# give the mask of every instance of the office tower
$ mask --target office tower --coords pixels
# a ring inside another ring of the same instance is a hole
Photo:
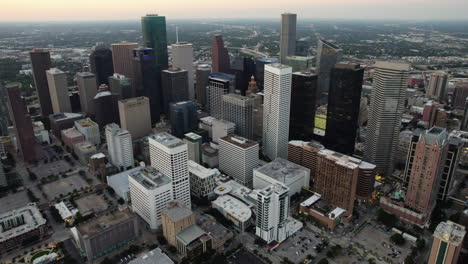
[[[160,72],[156,68],[155,57],[152,48],[138,48],[133,50],[134,66],[134,78],[132,81],[134,92],[137,96],[144,96],[149,98],[152,124],[160,121],[160,113],[162,109],[163,98],[162,97],[162,90],[160,84],[161,79]]]
[[[49,89],[50,97],[52,104],[53,113],[55,114],[63,112],[72,112],[71,107],[67,85],[67,79],[66,74],[62,71],[56,68],[51,69],[46,71],[47,80]]]
[[[211,68],[208,64],[203,64],[198,66],[196,70],[196,86],[195,84],[196,90],[196,96],[197,102],[203,106],[207,105],[206,104],[206,87],[208,86],[208,82],[209,76],[211,73]]]
[[[444,222],[440,222],[434,232],[433,237],[434,237],[429,257],[428,264],[454,264],[458,263],[459,256],[463,245],[464,238],[466,234],[466,231],[464,226],[448,220],[449,221]]]
[[[94,98],[97,93],[96,78],[94,74],[87,72],[80,72],[76,74],[76,80],[79,92],[80,97],[80,101],[81,111],[89,114],[93,115],[95,114],[94,103]]]
[[[209,112],[211,116],[219,119],[223,118],[223,113],[222,104],[223,96],[224,94],[233,93],[235,88],[235,83],[236,81],[234,76],[229,74],[221,73],[212,73],[209,77],[208,85],[206,89],[207,91],[207,107]]]
[[[179,201],[174,201],[169,203],[168,203],[162,211],[161,215],[163,234],[167,241],[169,245],[176,246],[177,236],[179,232],[190,226],[195,224],[195,214],[183,203]]]
[[[326,104],[329,91],[331,70],[335,65],[339,61],[341,53],[341,49],[335,45],[329,42],[319,38],[318,43],[316,61],[316,73],[318,73],[318,88],[317,98],[321,104]]]
[[[193,53],[193,47],[191,43],[183,42],[178,42],[171,45],[172,51],[172,66],[175,68],[180,68],[187,71],[188,75],[188,88],[189,100],[195,100],[194,79],[194,69],[193,62],[194,64]]]
[[[231,177],[237,182],[249,188],[252,188],[253,180],[253,169],[258,166],[259,154],[259,147],[258,143],[236,135],[229,135],[219,139],[219,169]]]
[[[310,37],[305,37],[298,39],[296,42],[296,47],[295,54],[298,56],[310,56],[311,54],[312,38]]]
[[[263,128],[263,95],[259,94],[258,86],[254,78],[254,76],[251,76],[251,80],[249,84],[248,88],[246,92],[246,96],[252,98],[253,100],[253,123],[254,127],[253,130],[254,138],[259,140],[262,136]]]
[[[159,171],[151,167],[147,167],[128,175],[128,181],[132,205],[132,210],[136,213],[148,224],[151,229],[157,229],[162,224],[161,219],[161,211],[165,208],[166,204],[173,200],[172,183],[169,178]]]
[[[253,98],[244,96],[237,94],[227,94],[223,96],[223,115],[225,120],[232,122],[236,124],[236,128],[235,133],[240,136],[250,139],[253,139],[254,125],[254,104],[255,102]]]
[[[80,100],[79,92],[77,90],[73,90],[76,88],[74,87],[70,87],[73,89],[70,93],[69,91],[69,97],[71,108],[73,112],[79,112],[81,111]]]
[[[97,46],[94,50],[90,55],[90,62],[91,70],[96,76],[97,85],[105,84],[107,85],[109,84],[108,80],[109,76],[112,76],[114,72],[112,56],[112,52],[109,48],[102,46]]]
[[[133,49],[138,48],[138,43],[126,42],[118,43],[111,44],[112,54],[112,58],[114,71],[112,72],[118,74],[123,75],[131,79],[133,78],[133,72],[132,53]]]
[[[199,199],[208,199],[208,196],[213,193],[213,191],[217,185],[216,185],[215,181],[215,177],[220,176],[221,174],[218,169],[210,169],[206,168],[199,164],[189,159],[188,164],[188,169],[190,177],[190,181],[191,191],[192,194]]]
[[[98,145],[101,143],[99,126],[89,118],[84,119],[78,120],[74,122],[74,125],[77,130],[84,135],[85,139],[94,145]]]
[[[460,130],[467,131],[468,131],[468,97],[465,102],[464,112],[463,117],[461,124]]]
[[[58,114],[50,115],[49,117],[51,130],[55,137],[60,138],[61,136],[61,131],[73,127],[75,123],[75,121],[80,120],[84,118],[84,114],[72,113],[60,113]]]
[[[426,96],[432,98],[442,101],[446,101],[447,88],[448,84],[448,77],[447,73],[443,72],[436,72],[432,74],[431,74],[426,92]]]
[[[464,105],[466,101],[466,98],[468,98],[468,82],[460,82],[462,83],[457,83],[454,90],[452,98],[452,106],[457,109],[461,109],[460,110],[464,109]]]
[[[168,68],[167,36],[166,29],[166,21],[164,16],[160,16],[156,14],[149,14],[141,18],[141,21],[144,47],[147,47],[153,49],[155,58],[153,62],[157,68],[158,72],[164,69]]]
[[[252,76],[254,76],[256,72],[256,67],[255,62],[251,57],[236,56],[232,64],[231,65],[229,73],[236,75],[236,91],[243,95],[246,95],[246,89],[247,89]]]
[[[137,97],[118,101],[118,105],[120,120],[120,124],[123,129],[129,131],[133,138],[134,139],[138,139],[147,135],[150,133],[152,128],[151,123],[151,119],[149,101],[148,97]]]
[[[198,135],[194,133],[190,132],[190,133],[185,134],[183,140],[187,145],[188,149],[188,159],[195,162],[199,164],[203,164],[201,159],[202,155],[202,136]]]
[[[294,140],[288,143],[288,160],[292,162],[307,168],[310,170],[310,180],[311,186],[314,181],[316,177],[317,159],[318,153],[322,150],[326,148],[318,142],[314,141],[309,142]]]
[[[29,52],[31,63],[34,82],[37,91],[42,114],[42,115],[46,117],[54,113],[53,111],[46,73],[46,71],[53,67],[52,65],[49,51],[42,49],[34,49],[30,52]]]
[[[276,63],[273,64],[265,65],[264,105],[263,132],[263,153],[269,158],[273,160],[278,157],[287,158],[287,149],[289,130],[289,125],[291,93],[292,70],[291,67]]]
[[[8,185],[8,184],[6,176],[3,165],[3,162],[0,162],[0,187],[7,187]]]
[[[227,49],[224,45],[224,43],[221,35],[214,35],[212,43],[211,59],[212,61],[212,72],[218,72],[225,73],[229,70],[230,66],[230,61],[229,54]]]
[[[310,70],[313,66],[313,61],[314,57],[310,56],[287,56],[285,59],[285,64],[292,67],[293,71],[310,71]]]
[[[292,140],[303,140],[307,141],[313,139],[316,99],[317,89],[317,75],[310,72],[293,72],[292,77],[291,98],[290,115],[289,138]]]
[[[280,44],[280,63],[286,64],[286,57],[289,56],[295,55],[296,43],[296,28],[297,14],[285,13],[281,15],[281,21]]]
[[[235,124],[229,121],[225,120],[213,119],[212,122],[212,142],[217,143],[218,143],[219,139],[228,135],[233,134],[234,134],[235,130]]]
[[[120,101],[121,100],[131,98],[133,97],[133,92],[132,87],[131,80],[125,76],[114,72],[113,76],[109,76],[109,85],[111,93],[117,95]]]
[[[153,135],[148,138],[150,151],[151,166],[153,166],[171,179],[173,183],[173,191],[174,199],[182,201],[189,209],[191,207],[190,192],[190,185],[187,165],[188,155],[187,145],[181,140],[167,133],[163,132],[155,135]]]
[[[252,75],[248,84],[248,87],[246,92],[246,96],[253,96],[259,92],[258,86],[254,76]]]
[[[27,106],[24,100],[21,96],[21,89],[17,86],[10,86],[6,86],[8,108],[15,132],[17,145],[20,152],[22,156],[24,161],[28,163],[36,161],[42,159],[43,155],[42,150],[38,144],[34,134],[32,122],[31,118],[28,112]]]
[[[188,78],[187,71],[179,68],[169,68],[171,69],[161,71],[162,86],[163,104],[162,110],[168,117],[170,115],[169,110],[169,106],[171,103],[175,103],[189,100],[188,83]]]
[[[393,171],[393,160],[398,144],[400,125],[404,104],[407,76],[410,69],[410,65],[401,63],[383,62],[380,61],[375,64],[376,70],[374,74],[373,87],[369,116],[369,121],[364,154],[365,159],[377,166],[377,171],[386,174],[391,174]]]
[[[289,195],[288,197],[289,188],[288,188],[282,184],[276,184],[267,187],[261,190],[255,190],[257,196],[256,221],[256,235],[262,239],[268,244],[274,241],[281,242],[287,238],[287,220],[289,212]]]
[[[256,65],[255,74],[255,78],[259,90],[262,91],[264,90],[264,81],[265,65],[278,62],[278,59],[276,58],[263,58],[256,60],[255,65]]]
[[[4,104],[0,104],[0,136],[8,136],[9,134],[8,130],[9,124],[9,118],[8,107],[6,103],[2,103]],[[0,101],[3,102],[7,102],[7,98],[6,91],[4,87],[0,81]]]
[[[349,155],[353,154],[358,125],[358,121],[360,106],[361,93],[364,69],[361,69],[359,64],[338,63],[331,71],[331,75],[330,92],[328,97],[327,118],[326,130],[325,134],[324,143],[327,148]]]
[[[447,143],[447,154],[444,160],[442,165],[444,169],[440,181],[437,197],[438,201],[445,201],[451,196],[456,189],[454,187],[456,181],[455,180],[461,156],[463,155],[463,138],[454,136],[449,136]]]
[[[126,170],[134,166],[134,158],[133,154],[132,137],[128,131],[121,129],[117,124],[113,123],[106,125],[105,130],[106,139],[108,151],[110,158],[112,164],[120,169]]]
[[[96,116],[96,120],[99,126],[103,127],[108,124],[118,122],[117,114],[118,110],[117,103],[117,96],[112,94],[109,90],[109,86],[102,84],[99,88],[99,92],[95,96],[93,100],[95,108]]]
[[[171,103],[169,112],[171,125],[171,134],[179,138],[181,138],[187,133],[195,131],[198,127],[197,109],[197,105],[195,102],[187,101],[185,102]]]

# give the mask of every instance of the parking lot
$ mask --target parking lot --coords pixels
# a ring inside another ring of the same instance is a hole
[[[304,259],[309,255],[315,256],[321,253],[326,253],[329,244],[321,239],[320,235],[316,234],[305,229],[303,229],[282,243],[274,250],[275,252],[274,254],[281,256],[281,258],[286,257],[295,263],[298,263]]]
[[[16,193],[12,193],[7,196],[0,198],[0,214],[6,213],[14,209],[16,209],[24,206],[31,202],[30,201],[26,193],[26,191],[21,191]]]
[[[76,200],[75,201],[81,214],[84,215],[93,212],[97,213],[105,210],[108,208],[108,204],[102,197],[102,196],[95,194],[91,194],[80,198]]]
[[[88,187],[88,183],[77,174],[65,178],[60,178],[59,180],[46,184],[42,186],[44,191],[47,195],[49,199],[59,198],[60,194],[65,195],[69,194],[67,193],[72,193],[75,189],[78,190]]]
[[[35,167],[32,171],[36,174],[39,179],[54,174],[56,175],[60,173],[66,172],[72,168],[65,160],[57,160],[57,161],[41,164],[39,165],[41,166]]]

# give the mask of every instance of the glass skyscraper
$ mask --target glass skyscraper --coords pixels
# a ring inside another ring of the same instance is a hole
[[[168,63],[167,40],[166,25],[166,21],[164,16],[160,16],[156,14],[150,14],[141,18],[142,30],[143,35],[144,47],[152,48],[154,52],[156,66],[161,70],[168,68]]]

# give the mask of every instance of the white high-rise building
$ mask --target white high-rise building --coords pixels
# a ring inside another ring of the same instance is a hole
[[[253,170],[258,166],[259,156],[259,147],[258,143],[235,135],[229,135],[219,139],[219,167],[221,171],[232,177],[237,182],[249,188],[252,188],[253,180]]]
[[[172,184],[170,179],[162,173],[151,167],[147,167],[133,173],[128,176],[129,187],[132,204],[132,210],[139,215],[142,219],[148,223],[151,229],[157,229],[161,224],[161,212],[168,202],[173,201]]]
[[[230,93],[230,94],[223,95],[223,109],[224,119],[236,124],[236,134],[249,139],[253,139],[254,125],[254,108],[255,98]]]
[[[132,138],[129,132],[120,128],[117,124],[114,123],[106,125],[105,130],[107,145],[111,163],[115,166],[121,168],[126,169],[134,166],[134,159],[132,142]]]
[[[377,61],[375,65],[376,69],[373,80],[373,86],[369,116],[369,121],[364,154],[365,160],[376,165],[378,172],[389,174],[393,172],[393,161],[399,142],[399,136],[402,116],[405,98],[405,93],[407,85],[408,72],[410,69],[410,64]]]
[[[268,157],[273,160],[279,157],[287,159],[287,154],[289,131],[290,105],[291,97],[292,68],[282,64],[275,63],[265,65],[264,90],[263,131],[263,153]]]
[[[151,165],[160,171],[171,179],[173,184],[173,191],[174,199],[180,200],[190,208],[191,208],[190,192],[190,184],[187,161],[188,163],[188,151],[187,144],[178,138],[165,132],[148,137],[149,143]]]
[[[56,114],[66,112],[72,112],[67,85],[67,78],[65,72],[62,71],[56,68],[51,69],[46,71],[46,73],[49,89],[51,102],[52,102],[53,113]]]
[[[193,47],[191,43],[183,42],[178,42],[171,45],[172,53],[172,66],[175,68],[180,68],[186,70],[188,74],[188,90],[189,100],[194,101],[195,99],[194,76],[194,68],[193,61],[194,63],[193,54]]]
[[[289,195],[288,197],[289,188],[279,183],[259,190],[255,190],[257,198],[256,221],[256,235],[262,239],[268,244],[272,242],[272,241],[281,242],[287,238],[288,234],[287,226],[289,210]]]
[[[190,186],[192,194],[196,197],[201,198],[207,198],[208,195],[213,192],[216,186],[215,181],[215,177],[220,175],[219,169],[210,169],[203,166],[189,159],[188,163],[188,167],[190,178]]]

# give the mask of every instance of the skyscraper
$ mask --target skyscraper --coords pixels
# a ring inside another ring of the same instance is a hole
[[[106,139],[110,160],[113,165],[122,170],[126,170],[134,166],[134,158],[133,153],[132,138],[129,132],[120,128],[117,124],[113,123],[106,125],[105,130]]]
[[[134,71],[133,88],[137,96],[146,96],[150,101],[151,119],[154,124],[160,121],[160,113],[162,109],[163,98],[162,97],[162,92],[160,84],[161,77],[160,72],[156,70],[156,65],[153,49],[149,48],[138,48],[133,50],[134,66]]]
[[[429,81],[429,82],[426,93],[427,96],[438,100],[444,101],[446,100],[446,96],[448,83],[448,77],[447,73],[443,72],[436,72],[432,74],[431,75]]]
[[[8,108],[7,104],[3,103],[4,104],[0,104],[0,136],[8,136],[9,132],[8,133],[9,121],[9,117]],[[0,81],[0,101],[3,102],[7,102],[7,98],[6,91],[4,87]]]
[[[109,86],[102,84],[99,88],[99,92],[95,96],[93,100],[95,108],[96,116],[96,120],[100,127],[103,127],[108,124],[118,122],[118,117],[117,113],[118,111],[117,100],[117,96],[112,94],[109,90]]]
[[[468,131],[468,97],[465,102],[464,112],[462,121],[461,122],[460,129],[464,131]]]
[[[223,113],[222,104],[223,96],[224,94],[233,93],[235,88],[235,83],[236,81],[234,76],[232,75],[221,73],[213,73],[209,76],[209,80],[207,88],[207,107],[210,114],[212,116],[219,119],[223,118]]]
[[[335,151],[349,155],[353,155],[357,129],[359,128],[358,123],[359,112],[364,69],[361,69],[359,64],[352,64],[338,63],[331,71],[331,81],[328,99],[326,131],[324,141],[326,147]]]
[[[126,42],[118,43],[111,44],[114,73],[120,74],[132,79],[134,71],[133,68],[133,64],[132,53],[133,49],[138,48],[138,43]]]
[[[81,111],[93,115],[95,114],[94,101],[93,102],[94,97],[97,93],[96,78],[94,74],[87,72],[80,72],[76,74],[76,80],[79,92],[80,97],[80,101]]]
[[[320,104],[325,104],[327,101],[329,91],[331,70],[335,65],[339,61],[341,53],[341,49],[335,45],[329,42],[322,39],[319,39],[318,41],[316,65],[316,71],[318,74],[318,91],[317,98]]]
[[[201,64],[203,65],[198,65],[196,72],[196,98],[197,102],[203,106],[205,106],[207,101],[206,96],[206,91],[208,83],[208,79],[211,72],[211,68],[210,66],[206,64]]]
[[[90,62],[91,70],[96,76],[97,86],[104,84],[109,85],[108,78],[113,75],[114,72],[112,56],[112,52],[109,48],[99,45],[93,51],[90,56]]]
[[[318,142],[314,141],[308,142],[297,140],[291,140],[288,145],[288,160],[292,162],[307,168],[310,169],[310,185],[312,186],[314,181],[316,178],[317,161],[318,153],[322,150],[326,148]]]
[[[391,174],[393,170],[393,160],[398,144],[400,128],[401,118],[403,110],[408,72],[410,69],[410,65],[401,63],[383,62],[380,61],[375,64],[376,70],[374,74],[373,87],[369,116],[369,121],[364,154],[365,159],[377,166],[377,171],[386,174]]]
[[[171,134],[181,139],[187,133],[195,131],[198,127],[197,110],[197,103],[190,101],[171,103],[169,112],[171,125]]]
[[[69,96],[67,85],[67,79],[66,74],[62,71],[56,68],[51,69],[46,71],[47,78],[50,96],[52,104],[53,113],[55,114],[63,112],[72,112]]]
[[[280,44],[280,63],[285,64],[286,62],[286,57],[295,55],[296,45],[296,27],[297,15],[289,13],[283,13],[281,16],[281,21]]]
[[[50,55],[49,51],[42,49],[34,49],[29,53],[30,57],[33,75],[35,87],[36,87],[41,108],[42,115],[46,117],[54,113],[53,111],[48,84],[46,73],[52,66]]]
[[[202,155],[202,136],[198,135],[194,133],[191,132],[184,135],[183,141],[187,144],[188,148],[188,159],[193,161],[199,164],[202,164],[202,159],[201,161]]]
[[[150,112],[149,99],[146,97],[137,97],[118,101],[118,107],[119,111],[120,123],[122,129],[129,131],[133,138],[134,139],[138,139],[151,133],[151,116]]]
[[[175,68],[180,68],[187,71],[188,75],[188,92],[189,96],[188,100],[195,101],[194,78],[194,67],[193,62],[194,64],[193,53],[193,47],[191,43],[183,42],[178,42],[171,45],[172,49],[172,66]]]
[[[131,80],[122,74],[114,73],[114,75],[109,77],[109,85],[111,93],[117,95],[120,100],[125,99],[132,98],[133,96],[133,92],[132,87]]]
[[[188,72],[179,68],[170,68],[161,72],[162,85],[163,103],[163,110],[167,117],[170,115],[169,108],[169,104],[189,100],[188,76]]]
[[[173,183],[173,191],[174,199],[182,201],[189,208],[191,208],[190,191],[190,185],[187,161],[188,161],[187,145],[181,140],[167,133],[164,132],[148,137],[149,142],[151,165],[170,178]]]
[[[460,252],[463,246],[464,236],[465,238],[466,232],[465,227],[459,224],[455,223],[451,221],[447,221],[439,223],[439,224],[434,232],[433,237],[434,237],[430,254],[427,264],[454,264],[458,263]]]
[[[276,159],[278,157],[287,158],[287,153],[289,130],[289,125],[291,92],[292,68],[278,63],[265,65],[264,105],[263,132],[263,153],[272,160]]]
[[[223,118],[228,121],[233,122],[236,126],[236,134],[242,137],[249,139],[253,139],[254,125],[254,107],[255,99],[250,97],[243,96],[238,94],[234,94],[230,93],[230,94],[223,95]]]
[[[303,140],[307,141],[311,140],[313,136],[315,112],[317,88],[317,75],[310,72],[294,72],[292,75],[291,100],[290,115],[290,125],[289,138],[292,140]]]
[[[168,68],[167,36],[166,29],[166,21],[164,16],[160,16],[156,14],[149,14],[142,17],[141,20],[144,47],[153,49],[155,58],[153,62],[156,67],[158,72],[164,69]]]
[[[255,61],[255,68],[256,66],[255,73],[255,78],[259,90],[262,91],[264,90],[264,81],[265,69],[265,65],[278,62],[278,59],[276,58],[261,58]]]
[[[229,54],[227,49],[224,45],[224,43],[221,35],[214,35],[212,43],[212,51],[211,55],[212,63],[212,72],[218,72],[225,73],[229,70],[230,66],[230,61]]]
[[[38,143],[34,134],[32,122],[31,118],[28,112],[27,106],[24,100],[21,96],[21,89],[17,86],[7,86],[6,88],[8,100],[7,101],[11,120],[12,120],[16,135],[18,148],[25,162],[33,162],[42,159],[43,155],[42,151]]]

